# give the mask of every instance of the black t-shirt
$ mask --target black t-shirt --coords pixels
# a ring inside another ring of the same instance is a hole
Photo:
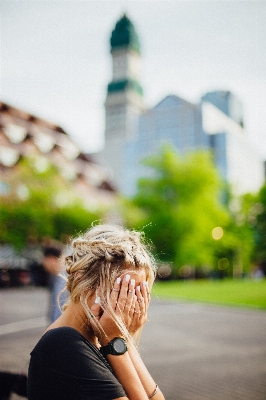
[[[40,340],[31,353],[31,357],[28,376],[28,400],[112,400],[116,398],[126,396],[123,388],[117,380],[112,372],[111,367],[96,347],[85,339],[79,332],[72,328],[66,327],[62,327],[47,331]]]

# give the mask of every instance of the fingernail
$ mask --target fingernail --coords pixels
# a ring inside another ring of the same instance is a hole
[[[147,288],[146,281],[143,281],[142,284],[145,288],[146,286]]]
[[[128,273],[125,278],[125,279],[127,283],[130,279],[130,275]]]
[[[135,284],[135,279],[131,279],[130,283],[133,287]]]
[[[95,300],[95,304],[100,304],[101,300],[100,297],[96,297]]]
[[[146,283],[146,287],[148,287],[148,281],[144,282]]]
[[[119,284],[120,284],[121,280],[121,278],[119,276],[116,280],[116,283]]]
[[[140,293],[140,286],[137,286],[136,288]]]

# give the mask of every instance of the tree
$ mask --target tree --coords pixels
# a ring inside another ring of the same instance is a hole
[[[215,257],[214,240],[212,236],[212,230],[216,227],[222,227],[228,223],[229,215],[222,202],[221,189],[222,185],[221,180],[213,164],[210,153],[204,152],[191,153],[185,157],[179,156],[170,146],[164,146],[159,153],[145,160],[145,164],[153,169],[153,176],[139,179],[137,195],[132,200],[132,205],[141,209],[140,217],[138,223],[139,227],[146,226],[145,230],[147,235],[155,245],[157,256],[161,261],[169,261],[173,263],[173,270],[176,275],[180,267],[187,265],[196,267],[213,264]],[[131,223],[128,217],[127,223]]]
[[[1,198],[0,211],[0,243],[8,243],[20,248],[24,247],[30,239],[34,238],[35,241],[39,241],[44,237],[49,237],[60,240],[81,231],[85,230],[95,220],[100,218],[101,214],[101,209],[94,212],[87,211],[81,201],[74,193],[72,183],[63,178],[53,165],[48,165],[44,168],[36,168],[36,158],[22,161],[9,181],[9,194]]]
[[[250,221],[255,227],[255,241],[254,260],[260,265],[264,272],[265,277],[266,275],[266,183],[261,189],[258,194],[257,201],[253,203],[250,209]]]
[[[224,203],[227,208],[230,217],[224,227],[224,233],[222,239],[217,241],[215,244],[215,250],[216,262],[222,273],[226,275],[237,277],[241,277],[245,274],[250,272],[254,248],[254,224],[255,220],[252,216],[253,212],[252,210],[253,206],[256,201],[256,195],[248,193],[246,194],[236,196],[230,186],[226,184],[223,191],[224,195]],[[218,263],[220,259],[222,262]]]

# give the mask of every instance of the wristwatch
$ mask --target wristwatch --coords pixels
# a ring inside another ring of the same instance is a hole
[[[105,346],[103,346],[100,348],[100,352],[105,356],[109,354],[116,355],[121,355],[125,353],[128,350],[127,345],[125,339],[118,337],[117,337],[113,339]]]

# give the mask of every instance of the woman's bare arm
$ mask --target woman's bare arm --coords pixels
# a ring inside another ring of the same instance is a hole
[[[157,386],[142,360],[133,342],[128,341],[128,351],[122,355],[114,355],[108,354],[107,359],[113,370],[115,375],[128,396],[120,399],[139,400],[145,400],[150,397],[154,393]],[[121,317],[132,335],[147,321],[147,311],[149,303],[149,296],[145,282],[142,282],[136,289],[136,296],[135,291],[134,281],[124,277],[122,281],[116,281],[112,295],[113,306],[119,316]],[[103,346],[107,345],[112,338],[117,337],[122,337],[121,333],[111,319],[105,312],[99,320],[103,327],[106,334],[104,337],[99,337],[100,341]],[[159,388],[151,399],[155,400],[164,400],[164,396]]]
[[[164,396],[154,381],[139,354],[138,350],[134,344],[134,341],[129,341],[128,347],[129,355],[133,364],[142,384],[147,396],[151,396],[155,400],[163,400]],[[147,321],[147,313],[150,301],[150,297],[149,290],[145,282],[141,282],[141,284],[137,287],[136,292],[137,299],[135,306],[135,317],[132,321],[129,327],[129,331],[132,337],[139,328]],[[157,392],[154,394],[155,390]]]

